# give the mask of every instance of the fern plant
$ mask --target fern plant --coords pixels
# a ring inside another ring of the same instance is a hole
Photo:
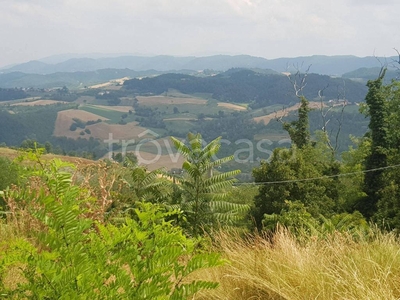
[[[184,171],[184,175],[178,179],[178,187],[181,191],[181,196],[176,206],[183,210],[190,225],[193,234],[198,235],[202,229],[206,229],[214,225],[218,222],[225,223],[234,220],[238,213],[248,209],[247,205],[232,203],[226,200],[228,191],[236,180],[234,176],[240,173],[240,169],[216,174],[214,169],[233,159],[233,155],[219,159],[214,159],[221,146],[220,142],[221,136],[215,139],[203,147],[201,134],[188,133],[188,145],[172,136],[171,138],[175,147],[185,158],[182,168]]]
[[[17,288],[11,288],[1,283],[1,295],[9,298],[38,299],[188,299],[202,289],[210,289],[218,286],[216,282],[190,280],[188,277],[196,270],[221,265],[223,262],[217,253],[197,253],[196,248],[198,240],[187,238],[179,227],[173,225],[172,221],[166,221],[170,216],[179,213],[175,211],[165,212],[160,206],[149,203],[141,203],[135,210],[134,218],[126,218],[123,224],[119,226],[108,223],[95,222],[84,215],[88,195],[85,191],[73,184],[68,170],[74,166],[54,159],[48,166],[35,171],[34,175],[42,178],[43,185],[36,191],[30,189],[30,196],[22,189],[5,191],[5,199],[18,198],[27,200],[26,207],[31,209],[31,214],[42,223],[41,230],[32,234],[33,238],[16,240],[12,245],[1,245],[0,250],[0,280],[4,278],[10,268],[18,268],[24,276]]]

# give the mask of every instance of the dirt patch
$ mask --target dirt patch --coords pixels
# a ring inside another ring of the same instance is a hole
[[[131,78],[125,77],[123,78],[117,79],[108,81],[108,82],[103,83],[90,86],[88,87],[94,89],[98,88],[102,88],[111,86],[115,86],[115,84],[123,85],[122,84],[127,80]],[[117,87],[120,88],[120,86]]]
[[[207,104],[207,100],[198,98],[190,97],[179,97],[157,96],[138,96],[137,99],[139,104],[144,105],[158,105],[163,104],[172,105],[177,104],[175,105],[184,104],[195,104],[202,105]]]
[[[218,102],[218,107],[221,107],[234,110],[239,111],[244,111],[248,109],[242,106],[230,103],[220,102]]]
[[[35,101],[27,102],[23,102],[10,105],[13,106],[41,106],[53,104],[59,103],[64,104],[68,102],[53,100],[37,100]]]
[[[290,107],[280,110],[277,111],[273,113],[258,117],[252,119],[256,122],[262,122],[266,125],[272,120],[287,116],[289,112],[294,111],[299,109],[300,105],[300,103],[299,103]],[[309,107],[312,109],[318,109],[322,106],[320,102],[309,102]],[[325,103],[324,105],[323,103],[324,107],[326,107]]]

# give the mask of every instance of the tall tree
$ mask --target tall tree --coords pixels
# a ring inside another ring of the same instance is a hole
[[[331,161],[328,147],[322,152],[320,147],[307,146],[301,149],[295,147],[290,149],[279,148],[275,149],[271,161],[262,161],[260,167],[253,170],[254,181],[259,184],[259,192],[254,201],[254,206],[250,212],[250,217],[255,221],[257,228],[261,229],[263,221],[266,215],[279,214],[284,210],[288,202],[301,202],[307,210],[312,216],[317,217],[321,214],[328,216],[339,209],[339,196],[338,192],[340,183],[336,178],[322,178],[326,175],[335,175],[339,173],[339,165]]]
[[[304,96],[300,96],[300,106],[298,112],[298,120],[290,122],[291,123],[285,122],[283,123],[283,127],[288,133],[293,143],[299,148],[303,148],[310,143],[310,138],[309,123],[308,112],[310,111],[309,104],[308,100]]]
[[[382,84],[386,69],[382,69],[381,73],[377,79],[368,81],[367,85],[369,90],[366,96],[367,114],[370,118],[369,129],[369,133],[371,140],[371,154],[367,157],[365,166],[367,170],[383,168],[387,166],[387,151],[388,143],[387,139],[388,125],[388,119],[387,102]],[[360,201],[356,207],[365,217],[370,218],[376,211],[380,197],[379,192],[385,185],[384,177],[383,176],[384,170],[380,169],[373,172],[368,172],[365,174],[364,185],[364,190],[367,196]]]

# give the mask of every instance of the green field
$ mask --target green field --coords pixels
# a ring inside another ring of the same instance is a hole
[[[122,115],[127,114],[128,116],[124,119],[126,123],[127,123],[135,121],[135,116],[134,114],[130,115],[129,113],[125,113],[98,107],[97,107],[90,105],[81,105],[79,108],[82,110],[104,117],[108,119],[107,123],[114,124],[116,124],[120,122],[121,118]]]

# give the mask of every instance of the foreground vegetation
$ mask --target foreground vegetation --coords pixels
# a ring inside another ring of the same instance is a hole
[[[215,240],[218,245],[217,249],[223,253],[223,257],[231,262],[228,265],[214,269],[201,271],[196,274],[197,278],[220,281],[220,285],[218,289],[202,293],[194,299],[336,299],[400,299],[400,239],[393,234],[383,234],[378,230],[372,230],[366,235],[356,238],[348,232],[344,233],[334,232],[323,237],[313,236],[306,233],[300,236],[295,236],[281,227],[273,236],[255,235],[244,239],[238,234],[216,233]]]
[[[216,159],[222,144],[219,137],[204,145],[201,135],[189,133],[186,142],[172,137],[173,146],[185,157],[181,172],[170,175],[159,169],[151,172],[135,164],[135,157],[121,159],[120,163],[105,161],[79,166],[56,159],[43,160],[44,149],[24,150],[20,158],[12,162],[7,159],[0,159],[0,203],[2,216],[0,222],[0,296],[13,299],[308,299],[398,299],[400,295],[400,210],[398,190],[400,180],[399,165],[399,82],[383,85],[384,69],[379,78],[368,83],[369,90],[363,110],[370,117],[369,134],[355,141],[356,147],[343,154],[341,162],[337,160],[337,148],[332,142],[326,129],[312,135],[309,128],[309,102],[298,92],[300,106],[297,119],[282,124],[292,141],[291,148],[276,148],[270,158],[252,171],[256,182],[242,185],[235,180],[239,170],[224,172],[223,165],[233,160],[233,156]]]

